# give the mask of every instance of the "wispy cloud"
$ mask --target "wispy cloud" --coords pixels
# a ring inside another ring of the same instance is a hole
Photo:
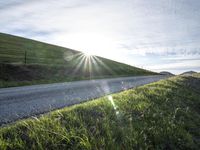
[[[81,50],[85,50],[94,51],[95,54],[134,65],[156,70],[170,70],[170,66],[177,61],[178,58],[182,57],[182,63],[175,65],[178,72],[183,71],[184,65],[184,60],[192,68],[200,71],[195,59],[200,57],[200,8],[200,0],[157,0],[153,1],[145,0],[100,0],[102,1],[87,0],[83,1],[79,0],[32,0],[28,1],[20,0],[8,0],[0,2],[0,31],[12,34],[19,35],[40,40],[47,42]],[[172,59],[162,59],[164,58],[174,58]],[[175,68],[172,72],[176,72]]]
[[[0,10],[6,9],[10,9],[11,7],[15,7],[15,6],[23,4],[25,1],[23,0],[10,0],[8,1],[0,1]]]
[[[175,73],[177,73],[187,70],[200,70],[200,65],[199,67],[200,61],[200,60],[184,60],[186,61],[172,62],[171,62],[167,64],[158,64],[150,66],[149,65],[149,69],[151,69],[159,71],[166,70],[171,71]]]

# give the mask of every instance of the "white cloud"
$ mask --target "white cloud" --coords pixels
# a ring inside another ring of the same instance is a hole
[[[200,1],[196,0],[157,0],[153,1],[145,0],[103,0],[99,1],[95,0],[87,0],[83,1],[79,0],[32,0],[28,1],[20,0],[9,0],[0,2],[0,20],[1,32],[19,35],[40,40],[47,42],[81,50],[91,51],[96,54],[99,55],[123,62],[154,69],[150,64],[154,63],[154,65],[161,64],[170,65],[170,60],[166,61],[161,58],[165,57],[172,57],[176,60],[176,56],[181,56],[185,58],[189,57],[193,58],[200,55],[200,20]],[[192,66],[197,66],[197,64],[192,61],[187,61]],[[181,67],[181,65],[176,65],[177,69]]]
[[[165,69],[163,70],[174,69],[178,68],[182,69],[186,68],[187,69],[195,67],[199,67],[200,69],[199,63],[200,65],[200,60],[188,60],[188,61],[174,62],[176,63],[171,62],[173,63],[163,64],[158,64],[151,66],[148,67],[155,70],[161,70]]]

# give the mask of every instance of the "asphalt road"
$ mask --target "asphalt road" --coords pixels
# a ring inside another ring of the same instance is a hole
[[[129,77],[125,77],[108,79],[104,79],[81,81],[71,82],[40,85],[27,86],[19,87],[6,88],[0,89],[0,125],[15,121],[19,119],[47,112],[57,108],[61,108],[67,106],[75,104],[92,99],[103,96],[107,94],[118,92],[124,90],[138,86],[146,84],[157,81],[161,79],[167,78],[169,76],[160,75],[155,76],[147,76]]]

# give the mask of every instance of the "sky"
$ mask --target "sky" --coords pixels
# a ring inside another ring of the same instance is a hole
[[[131,65],[158,72],[163,71],[169,71],[176,74],[191,70],[200,71],[200,0],[0,0],[0,32],[21,36],[74,49],[95,55],[104,57]]]

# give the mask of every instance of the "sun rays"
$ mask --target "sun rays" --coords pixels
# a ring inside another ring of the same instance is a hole
[[[107,74],[111,74],[113,75],[115,74],[112,68],[111,68],[104,62],[96,56],[91,53],[83,52],[85,53],[79,53],[79,55],[77,55],[77,63],[78,63],[73,72],[76,74],[80,69],[83,69],[83,72],[87,74],[89,78],[90,79],[94,77],[93,75],[99,75],[104,74],[104,71],[107,71]],[[118,117],[119,113],[118,108],[116,104],[114,103],[113,98],[110,94],[108,97],[108,99],[111,103],[115,111],[115,113]],[[104,93],[108,93],[110,90],[107,82],[104,82],[103,86],[102,87],[102,91],[103,89]]]
[[[70,63],[69,60],[72,60],[73,62],[73,69],[70,73],[74,75],[75,76],[79,74],[79,73],[83,73],[85,76],[86,77],[90,79],[96,77],[104,76],[113,75],[115,74],[113,70],[113,68],[109,67],[109,64],[107,64],[98,58],[97,56],[93,55],[92,54],[92,53],[88,51],[89,52],[83,52],[85,53],[79,52],[81,53],[72,54],[70,53],[69,55],[65,54],[64,57],[67,62]]]

